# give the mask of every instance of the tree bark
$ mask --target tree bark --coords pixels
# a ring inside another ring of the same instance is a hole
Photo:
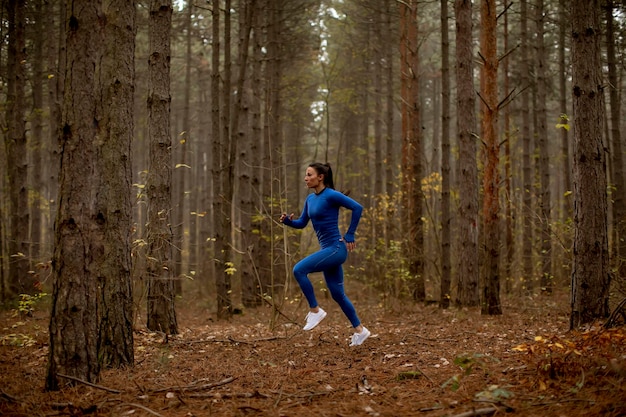
[[[535,5],[536,39],[536,65],[537,87],[537,133],[539,158],[540,191],[539,206],[541,221],[541,278],[540,283],[541,291],[546,294],[551,294],[553,286],[552,257],[552,234],[550,172],[550,164],[547,121],[546,96],[548,85],[546,78],[546,49],[544,41],[544,17],[545,13],[543,0],[538,0]]]
[[[450,185],[451,181],[450,166],[450,91],[451,93],[449,58],[448,0],[440,0],[441,7],[440,14],[441,23],[442,79],[441,120],[442,127],[441,132],[441,171],[442,177],[441,200],[441,270],[440,297],[439,304],[440,308],[446,309],[450,306],[451,295],[450,291],[451,287],[451,221],[450,198]]]
[[[609,273],[606,160],[602,135],[603,129],[603,92],[601,52],[600,4],[599,0],[573,0],[571,4],[572,22],[572,70],[574,121],[574,156],[573,160],[574,180],[574,235],[570,329],[579,328],[596,320],[608,317],[610,277]]]
[[[134,128],[134,100],[135,72],[134,68],[136,15],[134,2],[123,0],[104,0],[104,13],[106,17],[104,54],[101,61],[102,121],[99,134],[100,139],[96,146],[102,173],[96,202],[105,216],[106,225],[104,233],[105,244],[103,257],[99,266],[101,296],[102,302],[100,328],[100,357],[104,365],[118,367],[134,364],[133,339],[133,305],[131,271],[132,193],[132,167],[131,146]]]
[[[32,263],[35,264],[42,261],[43,243],[43,211],[46,205],[43,190],[43,157],[44,153],[43,138],[43,122],[44,102],[43,98],[44,62],[43,50],[45,21],[44,16],[43,0],[37,0],[34,5],[35,11],[34,18],[35,32],[33,36],[33,56],[32,93],[33,101],[31,121],[31,128],[32,176],[31,185],[33,192],[33,197],[31,205],[30,246],[29,251]]]
[[[500,251],[499,194],[500,177],[499,172],[499,162],[500,144],[496,132],[498,114],[497,79],[498,65],[496,31],[497,15],[495,0],[481,0],[481,27],[480,44],[483,63],[480,74],[481,88],[481,134],[484,145],[483,204],[483,216],[485,259],[485,276],[483,282],[483,296],[481,308],[482,314],[497,315],[502,313],[499,294],[500,288],[499,263]]]
[[[608,0],[606,6],[606,35],[608,80],[610,111],[610,139],[611,149],[612,181],[613,225],[614,238],[613,243],[612,258],[617,280],[623,290],[626,290],[626,199],[623,194],[626,189],[626,181],[624,177],[624,165],[622,149],[620,124],[621,116],[620,90],[617,69],[618,65],[615,48],[616,42],[614,30],[614,0]]]
[[[9,29],[8,34],[6,117],[6,131],[5,142],[7,155],[9,191],[9,215],[10,219],[8,253],[10,258],[8,278],[9,282],[8,289],[9,297],[16,299],[21,294],[34,294],[36,290],[33,277],[29,272],[30,266],[30,252],[29,237],[30,217],[28,198],[28,170],[25,110],[25,98],[26,74],[25,70],[26,54],[25,28],[26,24],[25,9],[25,0],[17,0],[6,2]]]
[[[55,240],[53,260],[53,301],[49,328],[50,342],[46,389],[55,390],[60,388],[58,374],[64,374],[89,382],[96,382],[100,372],[99,346],[100,342],[99,328],[101,285],[98,268],[105,253],[105,235],[106,215],[96,203],[94,193],[98,186],[101,166],[97,163],[98,109],[100,87],[96,67],[102,55],[104,24],[101,0],[73,0],[67,9],[71,12],[66,23],[67,43],[67,62],[66,85],[62,121],[59,204],[55,226]]]
[[[527,0],[520,0],[521,52],[520,70],[522,83],[521,102],[522,124],[521,128],[522,136],[522,179],[523,183],[522,212],[523,223],[522,234],[522,251],[523,289],[524,293],[529,294],[533,293],[535,285],[533,274],[533,238],[532,219],[534,215],[532,209],[532,194],[533,184],[531,158],[532,150],[531,144],[530,99],[530,70],[529,66],[530,52],[528,34],[528,14]]]
[[[176,334],[178,330],[175,306],[175,290],[172,261],[173,257],[172,249],[173,237],[171,226],[172,215],[171,210],[172,165],[170,125],[170,38],[172,11],[172,0],[151,0],[150,7],[149,37],[150,41],[149,58],[149,87],[148,100],[150,151],[149,169],[146,187],[148,206],[146,234],[147,250],[147,278],[148,288],[147,311],[147,326],[150,330],[159,331],[169,334]]]
[[[424,237],[422,216],[423,194],[421,188],[421,180],[423,176],[423,159],[421,139],[420,105],[419,98],[419,69],[417,16],[418,2],[413,0],[400,4],[401,33],[400,44],[401,61],[403,154],[402,167],[402,182],[404,197],[404,223],[406,252],[409,274],[409,291],[414,301],[423,301],[425,297],[423,250]]]
[[[473,83],[472,14],[472,2],[468,0],[456,0],[454,5],[456,20],[456,39],[457,131],[459,146],[458,173],[459,177],[459,257],[457,288],[455,305],[465,307],[477,306],[479,302],[478,284],[479,280],[478,241],[478,174],[476,157],[477,141],[475,107],[475,91]]]

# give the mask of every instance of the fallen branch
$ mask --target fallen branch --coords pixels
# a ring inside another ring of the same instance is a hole
[[[17,398],[8,394],[2,390],[0,388],[0,399],[3,399],[9,402],[13,402],[15,403],[20,402]]]
[[[195,393],[188,396],[190,398],[209,398],[222,399],[245,398],[247,399],[252,398],[270,398],[270,396],[256,391],[255,392],[233,393]]]
[[[247,340],[243,340],[235,339],[230,336],[226,339],[216,339],[196,340],[183,342],[183,344],[189,344],[212,343],[228,343],[249,344],[253,344],[258,342],[271,341],[285,339],[285,337],[280,336],[276,336]]]
[[[194,391],[198,391],[211,389],[215,387],[225,385],[232,382],[237,378],[234,377],[230,377],[220,381],[216,382],[202,385],[199,386],[193,385],[173,387],[163,388],[149,391],[155,393],[168,392],[173,391],[177,392]]]
[[[164,416],[152,410],[151,409],[140,404],[134,403],[122,403],[117,406],[120,407],[124,406],[135,407],[141,409],[151,414],[159,417],[163,417]]]
[[[91,387],[102,390],[112,393],[119,394],[121,393],[121,391],[109,388],[99,385],[88,382],[78,378],[58,373],[57,372],[57,376],[77,382],[78,382]]]
[[[498,409],[493,407],[488,407],[490,408],[485,408],[477,409],[459,414],[452,416],[453,417],[472,417],[486,415],[497,413]]]

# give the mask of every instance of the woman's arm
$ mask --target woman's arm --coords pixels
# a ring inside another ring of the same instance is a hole
[[[363,211],[363,206],[356,201],[349,197],[337,191],[336,195],[337,203],[341,206],[351,210],[351,220],[347,231],[344,236],[345,241],[348,243],[353,243],[355,240],[355,233]]]
[[[301,213],[300,218],[293,220],[294,214],[287,215],[286,213],[283,213],[280,218],[280,222],[288,226],[298,229],[302,229],[308,224],[309,220],[307,202],[306,200],[303,209]]]

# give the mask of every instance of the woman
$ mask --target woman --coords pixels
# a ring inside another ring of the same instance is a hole
[[[310,330],[317,326],[325,317],[327,313],[318,305],[308,274],[314,272],[323,272],[327,286],[333,298],[337,302],[355,330],[351,340],[350,346],[356,346],[361,344],[371,335],[370,331],[361,324],[353,305],[344,292],[344,279],[342,265],[347,258],[348,252],[355,248],[355,233],[363,208],[359,203],[334,189],[332,171],[329,164],[313,163],[307,168],[304,180],[308,188],[315,191],[306,198],[303,210],[299,219],[294,220],[294,214],[288,215],[284,212],[279,220],[286,225],[299,229],[303,228],[311,221],[321,247],[319,251],[303,259],[295,265],[293,270],[295,278],[308,302],[310,310],[306,317],[306,323],[303,330]],[[338,225],[340,206],[352,210],[351,222],[345,235],[341,236]]]

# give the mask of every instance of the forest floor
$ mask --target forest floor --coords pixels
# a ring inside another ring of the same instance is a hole
[[[177,309],[180,334],[168,338],[139,327],[135,333],[135,365],[126,369],[105,369],[96,385],[77,383],[52,393],[44,390],[48,348],[48,315],[36,310],[33,317],[21,317],[14,311],[0,312],[0,416],[418,416],[429,417],[452,416],[626,416],[626,330],[623,326],[610,330],[591,328],[585,332],[568,332],[569,302],[565,293],[547,297],[504,299],[503,316],[483,317],[478,310],[452,309],[442,310],[434,306],[398,306],[384,309],[358,300],[355,304],[364,323],[373,334],[362,346],[348,347],[351,331],[344,316],[330,299],[322,303],[329,315],[318,327],[307,333],[301,330],[307,308],[293,305],[270,326],[271,308],[243,312],[228,321],[217,321],[209,311],[180,301]]]

